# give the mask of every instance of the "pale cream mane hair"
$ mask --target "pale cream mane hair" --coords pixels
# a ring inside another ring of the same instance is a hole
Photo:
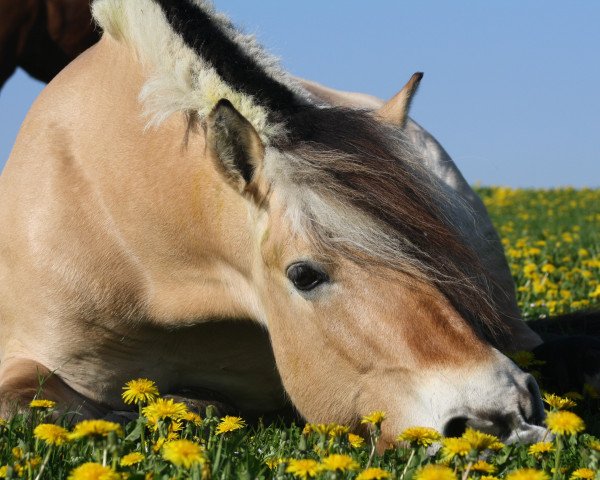
[[[160,6],[152,0],[95,0],[92,7],[93,17],[104,32],[133,48],[139,60],[149,72],[149,77],[139,95],[149,119],[148,126],[158,125],[175,112],[192,112],[203,120],[221,98],[227,98],[241,114],[248,119],[266,144],[286,134],[284,125],[268,121],[268,112],[249,95],[235,90],[223,80],[211,65],[185,44],[179,34],[173,30]],[[211,3],[205,0],[189,0],[207,13],[213,21],[244,53],[261,67],[266,74],[275,79],[308,103],[310,95],[280,67],[278,60],[263,49],[252,35],[245,34],[236,29],[225,15],[217,13]]]

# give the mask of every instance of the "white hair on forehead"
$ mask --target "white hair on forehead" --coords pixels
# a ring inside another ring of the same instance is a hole
[[[222,79],[213,66],[188,46],[170,24],[160,6],[154,0],[95,0],[92,9],[94,18],[101,28],[117,41],[121,41],[133,48],[142,64],[147,68],[149,76],[140,94],[145,113],[149,118],[148,126],[158,125],[175,112],[193,112],[201,119],[205,119],[218,101],[225,98],[251,123],[266,144],[285,135],[285,126],[268,120],[268,111],[251,96],[233,88]],[[209,16],[216,26],[268,75],[308,102],[310,95],[280,67],[277,59],[266,52],[252,35],[246,35],[236,29],[226,16],[215,12],[211,2],[203,0],[189,0]]]

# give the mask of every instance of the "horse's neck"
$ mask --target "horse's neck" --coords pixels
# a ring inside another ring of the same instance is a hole
[[[84,99],[79,92],[74,111],[89,110],[68,121],[74,152],[98,200],[98,208],[116,238],[118,244],[134,262],[139,271],[135,278],[143,278],[150,315],[181,320],[185,318],[256,316],[256,312],[248,312],[249,305],[255,305],[251,287],[247,279],[251,277],[253,244],[247,206],[243,199],[224,183],[211,161],[206,157],[202,127],[190,131],[184,114],[175,114],[158,127],[148,128],[138,98],[145,75],[130,49],[106,37],[71,67],[53,88],[59,88],[63,82],[62,97],[67,91],[86,92]]]

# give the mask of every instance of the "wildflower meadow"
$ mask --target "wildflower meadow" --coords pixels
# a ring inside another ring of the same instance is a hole
[[[344,425],[330,424],[283,425],[249,425],[245,419],[233,416],[218,417],[210,407],[200,415],[175,400],[162,397],[152,379],[139,378],[129,381],[122,390],[123,408],[135,408],[139,418],[124,425],[106,420],[80,420],[75,413],[58,414],[54,402],[40,397],[31,402],[28,411],[9,419],[0,419],[0,478],[41,480],[46,479],[92,480],[135,479],[308,479],[495,480],[600,480],[600,445],[599,394],[590,384],[581,391],[559,396],[545,391],[547,437],[538,443],[505,445],[495,436],[467,428],[462,436],[446,438],[433,429],[417,425],[398,433],[394,443],[382,446],[379,441],[386,413],[382,411],[364,412],[362,435]],[[526,317],[536,319],[598,306],[600,298],[600,190],[513,190],[505,188],[479,188],[480,192],[501,235],[518,289],[519,301]],[[525,368],[535,367],[536,359],[523,352],[514,359]]]

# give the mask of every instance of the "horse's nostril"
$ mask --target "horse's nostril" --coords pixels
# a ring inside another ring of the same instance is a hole
[[[542,402],[539,388],[536,381],[533,377],[529,376],[527,380],[527,389],[529,393],[531,404],[531,415],[525,416],[525,420],[529,423],[536,425],[542,425],[545,417],[543,402]]]
[[[447,437],[459,437],[466,431],[468,419],[467,417],[454,417],[447,422],[443,428],[443,435]]]
[[[496,412],[478,412],[474,415],[469,417],[463,416],[457,416],[450,419],[445,425],[442,431],[444,436],[453,437],[459,437],[469,428],[493,435],[501,439],[506,438],[517,424],[516,420],[517,416],[514,414],[504,414]]]

